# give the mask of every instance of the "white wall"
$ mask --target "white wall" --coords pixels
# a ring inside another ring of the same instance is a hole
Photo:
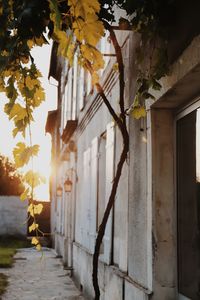
[[[26,224],[27,216],[27,206],[28,204],[25,200],[24,202],[20,201],[19,197],[15,196],[0,196],[0,235],[26,235],[27,231],[27,222]]]

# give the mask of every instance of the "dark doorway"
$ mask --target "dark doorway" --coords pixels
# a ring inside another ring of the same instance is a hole
[[[200,129],[197,120],[197,109],[177,121],[177,198],[177,208],[178,250],[178,287],[179,293],[188,298],[182,298],[185,299],[200,300],[200,245],[199,241],[200,221],[200,199],[199,164],[199,139],[198,137]]]

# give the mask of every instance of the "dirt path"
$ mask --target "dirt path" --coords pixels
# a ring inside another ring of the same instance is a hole
[[[33,249],[22,249],[15,255],[16,261],[12,269],[1,269],[1,272],[9,276],[9,285],[6,293],[3,295],[2,300],[74,300],[84,300],[80,293],[76,288],[68,273],[63,268],[60,259],[58,259],[53,251],[45,249],[42,256],[40,252]]]

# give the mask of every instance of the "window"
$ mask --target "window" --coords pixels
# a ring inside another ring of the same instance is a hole
[[[68,120],[76,120],[77,104],[77,74],[78,70],[77,59],[77,55],[75,55],[74,59],[74,63],[73,67],[69,69],[67,83],[64,90],[64,94],[62,96],[62,102],[61,121],[61,134],[65,128],[66,124]]]
[[[98,172],[97,177],[98,175],[97,188],[97,218],[96,223],[97,229],[97,231],[100,225],[104,214],[105,208],[106,185],[106,132],[102,134],[99,140],[98,162]]]
[[[195,300],[200,299],[200,111],[197,109],[184,116],[177,121],[177,217],[178,251],[178,281],[179,299],[190,299]]]
[[[87,100],[87,97],[93,92],[92,79],[90,73],[81,67],[79,65],[78,70],[78,79],[79,77],[77,88],[78,86],[78,92],[77,92],[79,104],[79,108],[81,111],[84,107]],[[99,43],[98,47],[97,47],[102,54],[105,55],[104,58],[105,64],[104,69],[105,69],[108,63],[110,58],[109,56],[111,47],[111,43],[107,40],[109,40],[109,34],[107,31],[105,37],[103,37]],[[99,73],[100,78],[102,76],[103,70],[100,70]]]
[[[101,39],[100,48],[101,53],[104,55],[104,59],[105,63],[104,70],[108,64],[110,58],[109,54],[110,56],[111,46],[111,42],[109,40],[109,33],[110,32],[106,31],[105,36]],[[103,73],[103,70],[102,71]]]
[[[85,98],[84,91],[84,69],[80,67],[78,69],[78,79],[79,77],[78,86],[78,97],[79,105],[79,109],[82,110],[84,106],[84,96]]]
[[[73,85],[72,87],[73,91],[72,108],[72,114],[71,116],[72,120],[76,120],[77,114],[77,82],[78,76],[77,78],[78,72],[78,61],[77,54],[75,54],[74,59],[73,72],[72,70],[73,74]]]
[[[112,186],[114,171],[114,142],[115,132],[114,123],[112,122],[107,125],[107,130],[100,137],[96,137],[91,141],[91,145],[83,152],[83,170],[82,187],[80,195],[82,204],[81,204],[82,242],[84,246],[88,248],[91,253],[93,253],[98,226],[100,225],[105,210]],[[105,262],[110,263],[111,257],[112,235],[112,212],[111,214],[106,227],[105,236],[103,242],[104,245],[102,251]]]

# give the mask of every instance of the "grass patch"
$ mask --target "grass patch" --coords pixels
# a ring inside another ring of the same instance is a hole
[[[8,285],[8,279],[6,275],[1,273],[0,274],[0,296],[3,295],[3,292],[4,294]]]
[[[12,267],[12,265],[14,261],[13,257],[15,254],[17,250],[17,249],[22,248],[30,247],[30,241],[28,241],[24,239],[20,239],[13,237],[0,237],[0,268],[7,268]]]
[[[17,250],[17,249],[22,248],[30,247],[31,246],[30,241],[27,240],[9,236],[1,236],[0,239],[0,268],[8,268],[12,267],[14,260],[14,258],[13,258]],[[1,300],[1,295],[5,292],[8,285],[8,278],[5,274],[1,273],[0,274],[0,298]]]
[[[14,254],[16,253],[16,249],[8,248],[6,248],[0,247],[0,268],[8,268],[12,266],[14,260],[13,259]]]

